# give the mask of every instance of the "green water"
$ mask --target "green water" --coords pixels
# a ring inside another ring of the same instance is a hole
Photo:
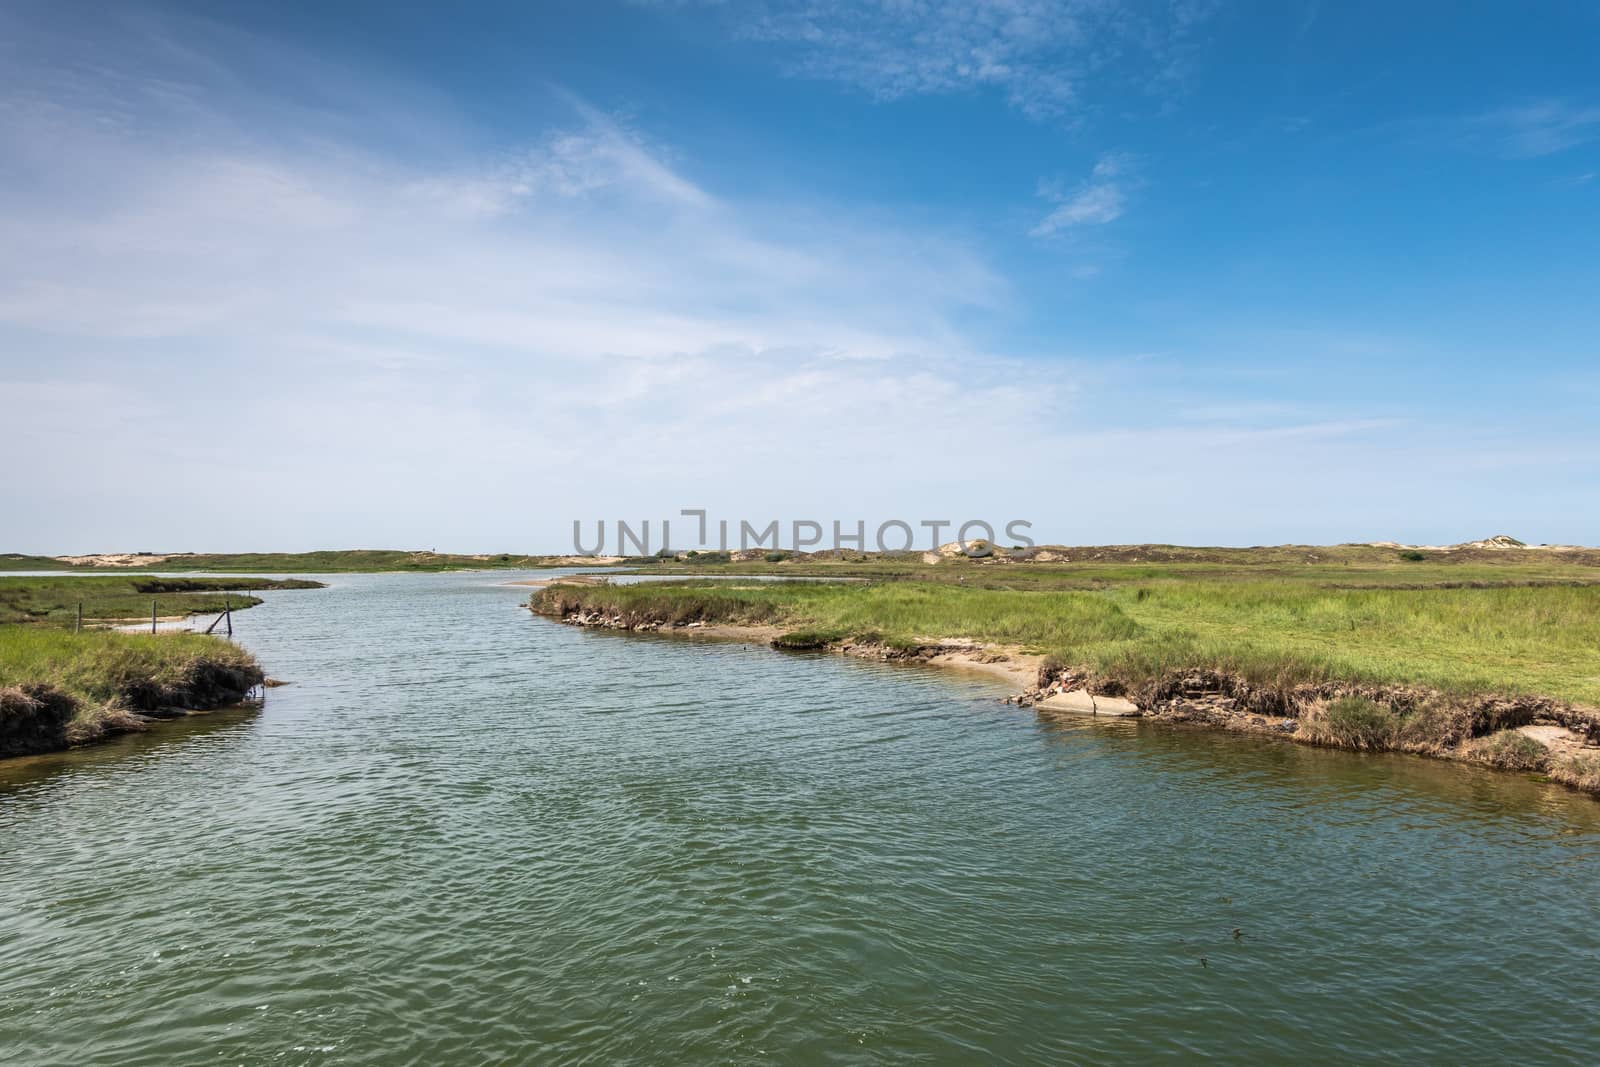
[[[751,648],[580,632],[528,616],[508,575],[331,576],[328,591],[277,594],[238,618],[241,640],[292,686],[273,691],[263,712],[216,714],[97,749],[0,765],[0,1064],[348,1064],[1139,1063],[1210,1056],[1226,1062],[1591,1063],[1600,1057],[1600,803],[1523,778],[1399,757],[1368,757],[1145,725],[1057,722],[999,703],[993,684],[925,670]]]

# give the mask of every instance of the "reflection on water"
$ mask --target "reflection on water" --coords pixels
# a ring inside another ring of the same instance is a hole
[[[241,640],[293,686],[272,691],[264,709],[200,716],[101,748],[0,766],[0,1045],[16,1063],[896,1062],[1105,1063],[1205,1055],[1231,1061],[1576,1062],[1600,1040],[1595,1021],[1600,803],[1529,779],[1407,757],[1370,757],[1152,724],[1054,719],[1000,704],[995,682],[825,656],[787,656],[744,645],[584,633],[530,616],[518,606],[529,592],[499,575],[332,576],[327,591],[266,593],[267,604],[237,616]]]
[[[125,770],[160,761],[167,750],[177,746],[201,743],[207,737],[247,728],[260,712],[254,705],[242,705],[160,721],[147,732],[124,734],[94,745],[60,752],[0,760],[0,804],[15,803],[15,795],[34,785],[43,785],[60,775]]]

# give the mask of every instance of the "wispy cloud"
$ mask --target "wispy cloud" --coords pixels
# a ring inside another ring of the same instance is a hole
[[[1082,226],[1107,224],[1121,217],[1126,207],[1125,178],[1129,168],[1129,158],[1121,154],[1104,155],[1096,164],[1089,179],[1070,189],[1064,189],[1060,181],[1041,181],[1038,194],[1058,205],[1029,231],[1034,237],[1047,237],[1064,230]]]
[[[417,87],[362,79],[240,34],[122,25],[91,42],[77,28],[56,41],[15,43],[0,75],[0,377],[9,443],[29,461],[0,465],[0,499],[13,502],[4,549],[327,547],[330,543],[561,549],[574,516],[665,515],[695,504],[784,517],[947,513],[1036,519],[1040,536],[1088,542],[1160,536],[1197,542],[1285,529],[1283,517],[1341,499],[1371,517],[1375,533],[1405,538],[1419,500],[1497,499],[1466,465],[1495,448],[1454,433],[1429,441],[1318,403],[1271,420],[1246,412],[1196,425],[1169,412],[1237,391],[1209,374],[1170,396],[1154,395],[1148,368],[1117,377],[1107,354],[1076,350],[1068,329],[1034,342],[1015,341],[1031,311],[981,241],[875,204],[750,201],[717,180],[719,160],[679,156],[638,127],[577,100],[559,102],[529,141],[507,145]],[[1109,223],[1127,210],[1138,168],[1108,155],[1076,184],[1049,185],[1045,234]],[[1532,446],[1523,426],[1499,453],[1538,465],[1593,449]],[[147,491],[150,484],[182,484],[203,531]],[[1070,492],[1040,493],[1040,471],[1070,472]],[[951,87],[1008,82],[957,73]],[[973,464],[999,447],[1017,462]],[[1570,480],[1551,507],[1570,511]]]
[[[248,98],[250,138],[240,138],[242,94],[212,92],[208,73],[183,63],[158,63],[131,38],[115,41],[104,70],[156,70],[164,89],[125,72],[103,80],[86,64],[70,92],[0,91],[0,157],[8,161],[0,214],[0,391],[31,400],[7,425],[15,439],[52,443],[48,462],[0,474],[0,494],[35,501],[89,493],[106,502],[151,470],[237,485],[315,528],[352,509],[393,525],[359,535],[412,544],[448,510],[481,517],[463,540],[558,544],[565,521],[631,495],[641,505],[684,477],[763,485],[803,439],[819,473],[869,453],[901,469],[959,462],[962,443],[928,436],[931,427],[959,425],[985,439],[1016,430],[1015,406],[1025,395],[1041,419],[1070,388],[1055,369],[1016,363],[987,352],[956,322],[1007,302],[1009,287],[981,253],[956,236],[831,204],[739,202],[711,191],[640,131],[578,101],[534,145],[479,157],[448,142],[401,155],[341,135],[342,115],[310,129],[306,114]],[[160,433],[159,428],[225,410],[236,436],[224,460]],[[483,527],[484,502],[521,483],[562,497],[562,518],[523,501],[497,532]],[[426,509],[380,498],[376,484],[394,478],[427,478],[438,491]],[[93,409],[100,435],[59,435]],[[78,543],[66,507],[55,543]],[[615,473],[601,485],[585,471],[595,464]],[[125,537],[145,536],[124,509]]]
[[[1506,155],[1524,158],[1554,154],[1600,138],[1600,106],[1575,104],[1566,100],[1548,99],[1496,109],[1471,118],[1468,131],[1480,138],[1488,138]]]
[[[507,154],[466,173],[424,177],[414,185],[415,191],[465,215],[494,216],[507,214],[540,198],[577,199],[612,192],[682,208],[710,208],[714,199],[696,184],[684,178],[657,156],[637,133],[579,101],[574,108],[583,121],[580,128],[552,131],[539,146]]]
[[[1137,81],[1146,86],[1173,78],[1183,66],[1185,54],[1210,5],[1191,0],[1157,4],[1134,4],[1111,0],[774,0],[737,11],[739,33],[749,40],[782,48],[792,74],[850,84],[882,100],[989,88],[1002,92],[1011,106],[1033,119],[1057,118],[1077,111],[1089,81],[1126,62],[1141,69]]]

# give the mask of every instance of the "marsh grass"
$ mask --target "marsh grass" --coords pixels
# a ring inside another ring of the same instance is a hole
[[[321,588],[321,583],[298,579],[229,578],[177,578],[122,574],[99,576],[35,577],[0,577],[0,623],[26,623],[70,627],[76,620],[77,605],[82,603],[85,622],[149,618],[152,600],[161,616],[219,612],[227,605],[238,611],[263,602],[245,591]]]
[[[1580,754],[1556,761],[1547,771],[1548,777],[1555,781],[1594,793],[1600,793],[1600,756]]]
[[[77,634],[65,629],[34,625],[0,625],[0,756],[45,751],[67,744],[93,740],[112,732],[142,725],[133,713],[170,707],[213,708],[236,700],[265,679],[254,659],[244,650],[219,638],[190,634],[129,634],[98,629]]]
[[[801,629],[779,635],[772,640],[773,647],[792,651],[818,650],[826,648],[835,643],[844,640],[847,635],[842,631],[825,629]]]
[[[95,704],[157,697],[161,694],[177,694],[194,685],[206,670],[219,669],[258,674],[254,660],[247,651],[222,639],[194,634],[131,634],[103,631],[72,632],[38,627],[0,626],[0,686],[48,685],[83,701]]]
[[[1473,741],[1468,747],[1468,754],[1473,759],[1502,769],[1529,771],[1543,770],[1550,764],[1550,754],[1548,748],[1539,741],[1515,730],[1505,730]]]
[[[799,582],[656,582],[625,586],[550,586],[534,597],[538,609],[561,615],[564,605],[594,609],[641,621],[754,623],[910,642],[950,637],[1016,646],[1095,673],[1102,681],[1132,689],[1192,670],[1222,671],[1269,690],[1333,682],[1430,687],[1448,695],[1542,696],[1600,706],[1600,587],[1588,585],[1523,585],[1482,588],[1341,588],[1314,580],[1226,581],[1174,573],[1171,567],[1096,589],[1053,590],[985,588],[945,582],[898,580],[858,584]]]
[[[1301,731],[1311,740],[1340,747],[1361,750],[1385,750],[1394,747],[1403,726],[1401,715],[1394,709],[1366,698],[1344,697],[1332,701],[1325,707],[1303,718]]]

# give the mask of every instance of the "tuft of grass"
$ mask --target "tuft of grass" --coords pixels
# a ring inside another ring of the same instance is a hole
[[[1499,732],[1473,741],[1466,750],[1472,759],[1503,769],[1527,771],[1543,770],[1549,765],[1550,757],[1548,747],[1535,739],[1514,729]]]
[[[843,639],[845,635],[838,631],[830,630],[805,629],[784,633],[773,639],[772,644],[773,648],[795,651],[815,650],[824,649]]]
[[[1324,708],[1307,716],[1302,723],[1302,731],[1310,739],[1320,743],[1351,749],[1377,751],[1393,748],[1400,734],[1402,723],[1401,717],[1392,709],[1369,699],[1357,697],[1344,697],[1332,701]]]
[[[1580,754],[1557,761],[1548,770],[1548,775],[1552,780],[1590,792],[1600,793],[1600,756]]]

